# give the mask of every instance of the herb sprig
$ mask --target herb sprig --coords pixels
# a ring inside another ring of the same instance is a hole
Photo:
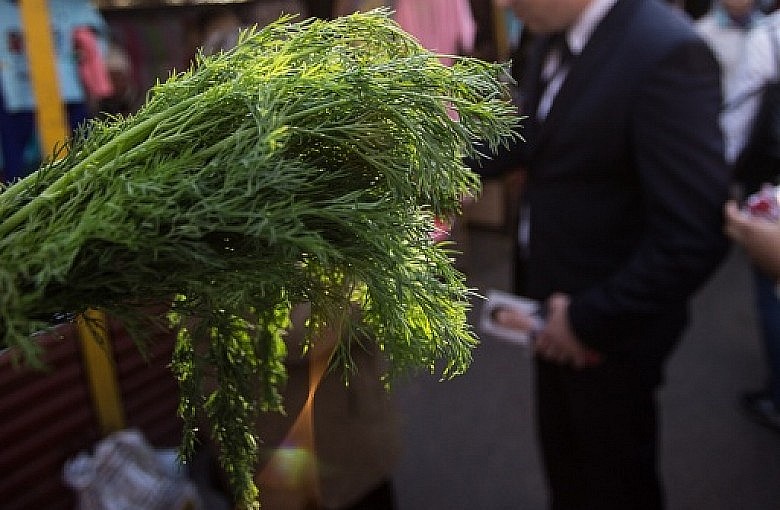
[[[285,378],[283,337],[292,305],[304,301],[312,302],[312,333],[341,320],[350,301],[362,307],[359,322],[347,326],[376,341],[391,362],[391,375],[422,366],[447,378],[466,370],[477,340],[466,319],[471,292],[454,266],[448,246],[431,241],[432,218],[459,213],[462,196],[479,191],[479,179],[461,162],[465,156],[478,156],[479,141],[494,148],[516,135],[517,116],[507,100],[504,66],[460,57],[448,68],[393,22],[389,11],[383,9],[327,21],[284,18],[264,28],[244,31],[235,49],[211,56],[199,56],[191,68],[153,86],[144,105],[135,115],[92,121],[74,135],[66,148],[30,176],[0,191],[0,338],[33,365],[40,359],[33,333],[49,326],[47,318],[62,311],[79,313],[93,307],[123,319],[140,343],[153,322],[175,326],[179,332],[172,367],[180,382],[185,454],[193,449],[201,417],[206,416],[239,500],[251,507],[257,496],[253,475],[258,440],[252,427],[259,411],[283,409],[278,390]],[[337,356],[349,363],[346,346]]]

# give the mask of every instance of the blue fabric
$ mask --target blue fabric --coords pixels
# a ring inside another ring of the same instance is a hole
[[[756,300],[760,331],[767,358],[769,374],[767,387],[778,410],[780,410],[780,301],[777,294],[774,280],[756,268],[754,272]]]
[[[9,0],[0,0],[0,152],[2,156],[2,179],[9,182],[25,176],[40,163],[34,114],[36,106],[30,81],[29,66],[25,52],[21,20],[17,2]],[[72,130],[88,117],[84,91],[78,73],[78,63],[72,35],[75,28],[88,25],[102,32],[106,32],[106,25],[100,14],[88,0],[48,0],[49,13],[55,51],[58,82],[62,101],[66,106],[69,125]]]
[[[78,73],[78,63],[72,35],[75,28],[82,26],[90,26],[104,33],[107,26],[98,11],[86,0],[48,0],[49,13],[56,59],[57,73],[62,101],[66,103],[79,103],[85,101],[84,92]],[[18,3],[8,0],[0,0],[0,83],[4,98],[4,107],[8,112],[33,111],[36,106],[30,81],[29,67],[24,49],[24,41]]]
[[[0,92],[0,153],[2,153],[2,171],[0,176],[4,182],[12,182],[27,175],[40,164],[40,151],[36,134],[35,114],[31,111],[9,112],[3,107],[3,96]],[[86,103],[70,103],[65,106],[70,128],[74,129],[88,118],[89,111]]]

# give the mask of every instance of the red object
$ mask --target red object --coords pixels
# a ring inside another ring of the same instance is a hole
[[[780,203],[778,203],[777,189],[773,186],[767,184],[762,187],[760,191],[748,197],[745,206],[746,210],[752,215],[774,221],[780,218]]]
[[[446,240],[450,238],[451,223],[440,218],[436,218],[434,222],[434,230],[432,234],[433,240],[436,242],[441,242]]]
[[[88,27],[79,27],[74,30],[73,35],[75,47],[79,55],[79,61],[78,68],[81,81],[88,95],[93,98],[100,99],[111,96],[114,91],[108,70],[99,48],[97,38],[93,30]]]

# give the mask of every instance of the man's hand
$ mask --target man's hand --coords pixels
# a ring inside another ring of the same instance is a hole
[[[521,309],[503,305],[497,307],[492,310],[491,317],[494,323],[505,328],[514,329],[526,333],[533,333],[537,325],[537,318]]]
[[[572,330],[568,317],[569,295],[556,293],[549,298],[547,304],[548,313],[546,326],[537,334],[535,348],[537,355],[548,361],[564,365],[570,365],[576,368],[582,368],[591,367],[599,364],[602,358],[600,354],[584,346],[578,339]]]

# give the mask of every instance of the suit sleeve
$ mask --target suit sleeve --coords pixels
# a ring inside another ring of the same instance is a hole
[[[527,154],[526,142],[520,138],[513,138],[504,145],[499,146],[495,151],[490,151],[486,145],[483,145],[483,156],[476,158],[466,158],[465,163],[470,169],[482,177],[487,178],[500,176],[509,171],[524,165],[527,159]]]
[[[569,312],[574,331],[583,342],[597,349],[608,350],[621,338],[641,328],[644,320],[685,307],[687,300],[711,275],[725,255],[728,244],[723,232],[722,207],[728,195],[729,175],[723,155],[723,141],[718,122],[721,94],[718,67],[708,47],[697,38],[689,38],[656,62],[648,78],[642,82],[634,109],[629,113],[632,142],[635,148],[633,166],[642,188],[643,200],[644,233],[632,255],[604,282],[572,296]]]

